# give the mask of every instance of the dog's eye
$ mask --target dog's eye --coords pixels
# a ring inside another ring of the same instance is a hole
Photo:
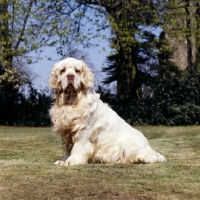
[[[76,69],[76,71],[75,69],[76,73],[80,73],[80,70]]]
[[[65,69],[62,69],[60,72],[60,74],[64,73],[65,71]]]

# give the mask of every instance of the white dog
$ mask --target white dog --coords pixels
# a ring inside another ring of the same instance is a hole
[[[143,134],[129,125],[110,108],[99,99],[100,95],[96,93],[93,88],[94,84],[94,76],[84,62],[73,58],[67,58],[55,64],[50,75],[50,87],[56,90],[56,101],[50,110],[50,115],[53,125],[54,131],[61,135],[67,151],[67,156],[65,159],[56,161],[55,164],[64,165],[72,165],[83,164],[92,162],[107,163],[141,163],[164,162],[165,160],[164,156],[152,149]]]

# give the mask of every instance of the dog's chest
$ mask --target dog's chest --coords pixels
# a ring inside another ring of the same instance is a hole
[[[56,105],[55,105],[51,108],[50,113],[50,114],[54,127],[58,130],[66,130],[72,132],[77,131],[82,129],[86,126],[86,122],[88,117],[88,112],[87,107],[86,105],[70,106],[62,106],[60,107]]]

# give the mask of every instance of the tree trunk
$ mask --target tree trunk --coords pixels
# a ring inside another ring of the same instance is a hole
[[[136,60],[133,55],[134,55],[134,52],[130,51],[123,50],[119,51],[119,58],[124,58],[119,60],[117,65],[119,69],[117,69],[117,93],[118,97],[120,100],[124,100],[139,99],[141,96],[141,87],[138,80],[138,72],[137,67]]]
[[[8,15],[9,17],[8,8],[8,2],[5,0],[3,0],[1,5],[0,14],[0,46],[2,50],[1,54],[1,58],[0,65],[2,74],[6,67],[7,68],[12,68],[12,55],[11,42],[9,34],[9,28]]]
[[[193,54],[192,49],[192,43],[191,38],[192,40],[192,35],[191,30],[192,32],[191,25],[191,20],[190,5],[190,0],[187,0],[186,3],[185,12],[186,10],[186,27],[187,31],[186,33],[187,49],[187,62],[188,66],[186,67],[191,68],[193,66],[193,62],[192,55]]]
[[[196,11],[196,17],[195,15],[196,19],[196,25],[197,23],[196,32],[196,66],[198,71],[200,72],[200,3],[197,3],[196,6],[197,10]]]

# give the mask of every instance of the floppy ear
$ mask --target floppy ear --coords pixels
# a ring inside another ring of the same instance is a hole
[[[94,76],[90,69],[88,68],[86,64],[82,61],[82,70],[81,81],[84,87],[86,88],[90,88],[94,86]]]
[[[50,85],[51,90],[52,89],[56,89],[57,88],[58,74],[58,63],[56,63],[53,67],[51,72],[49,81]]]

